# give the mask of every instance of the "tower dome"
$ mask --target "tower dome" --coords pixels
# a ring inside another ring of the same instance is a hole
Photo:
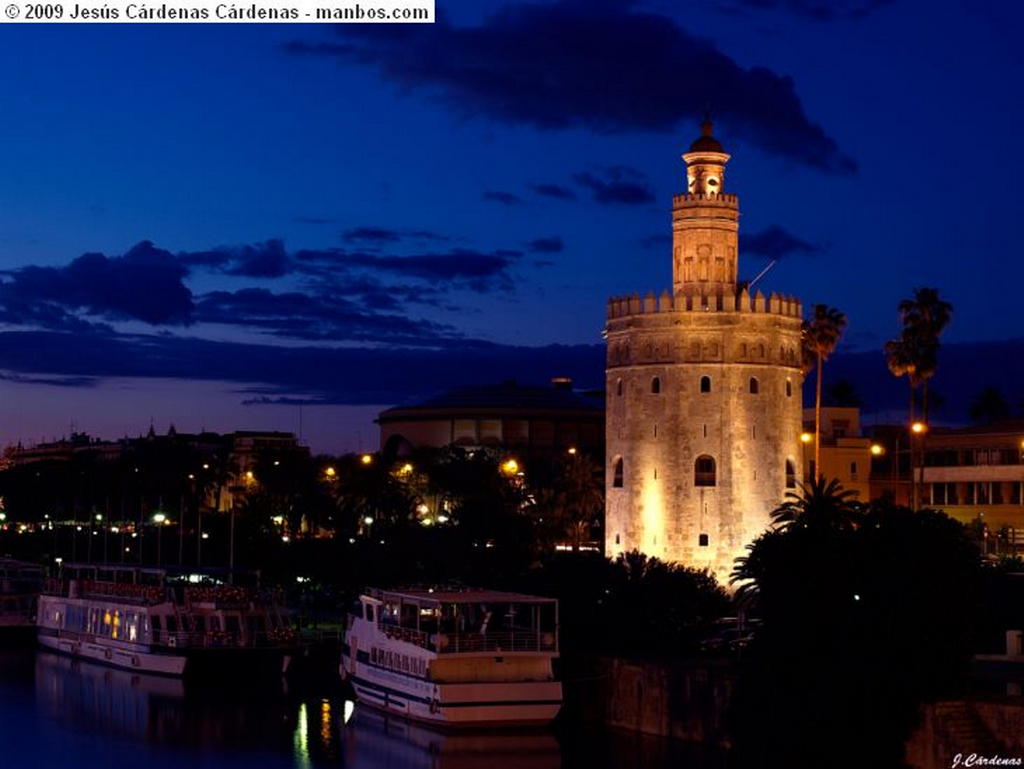
[[[701,128],[701,135],[690,145],[689,153],[709,152],[720,153],[726,153],[721,144],[713,135],[713,124],[709,117],[704,119]]]

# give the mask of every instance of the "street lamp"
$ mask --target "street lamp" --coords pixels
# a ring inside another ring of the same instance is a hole
[[[923,484],[924,462],[924,439],[928,429],[927,424],[921,421],[915,421],[910,425],[911,435],[911,451],[912,501],[912,509],[915,511],[919,509],[921,488]],[[915,447],[917,456],[916,463],[914,459]],[[915,436],[918,440],[916,446],[913,440]]]
[[[157,525],[157,540],[158,544],[157,553],[157,565],[161,565],[162,555],[162,528],[167,519],[166,515],[161,512],[157,512],[152,517],[153,523]]]

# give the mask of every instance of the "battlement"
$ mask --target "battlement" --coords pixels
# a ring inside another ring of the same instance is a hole
[[[686,193],[673,196],[673,206],[677,207],[688,204],[718,205],[723,207],[738,208],[738,196],[735,194],[724,193],[700,194],[692,194]]]
[[[698,295],[683,295],[673,296],[666,290],[657,298],[652,291],[642,298],[638,293],[612,298],[607,303],[607,319],[664,313],[707,312],[736,313],[758,313],[800,318],[802,314],[802,306],[798,298],[773,292],[766,298],[760,290],[752,296],[745,287],[740,293],[704,296]]]

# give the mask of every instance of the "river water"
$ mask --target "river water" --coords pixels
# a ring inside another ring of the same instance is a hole
[[[134,674],[42,652],[0,649],[0,766],[4,769],[39,769],[43,767],[179,769],[293,767],[301,769],[316,767],[465,769],[546,769],[550,767],[688,767],[692,769],[719,769],[720,757],[705,755],[695,747],[631,734],[570,729],[563,724],[552,730],[444,734],[382,715],[349,701],[333,678],[213,684]]]

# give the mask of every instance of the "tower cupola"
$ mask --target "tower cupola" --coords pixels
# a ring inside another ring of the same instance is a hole
[[[723,191],[725,166],[731,157],[714,136],[712,122],[706,118],[702,125],[701,134],[682,156],[687,165],[687,190],[673,198],[673,290],[676,295],[703,297],[733,295],[737,288],[737,258],[739,214],[737,197]]]
[[[688,186],[687,193],[705,195],[719,194],[723,192],[725,166],[731,156],[725,152],[721,144],[713,135],[713,125],[709,117],[705,119],[701,127],[702,135],[692,143],[688,152],[681,155],[687,165]]]

